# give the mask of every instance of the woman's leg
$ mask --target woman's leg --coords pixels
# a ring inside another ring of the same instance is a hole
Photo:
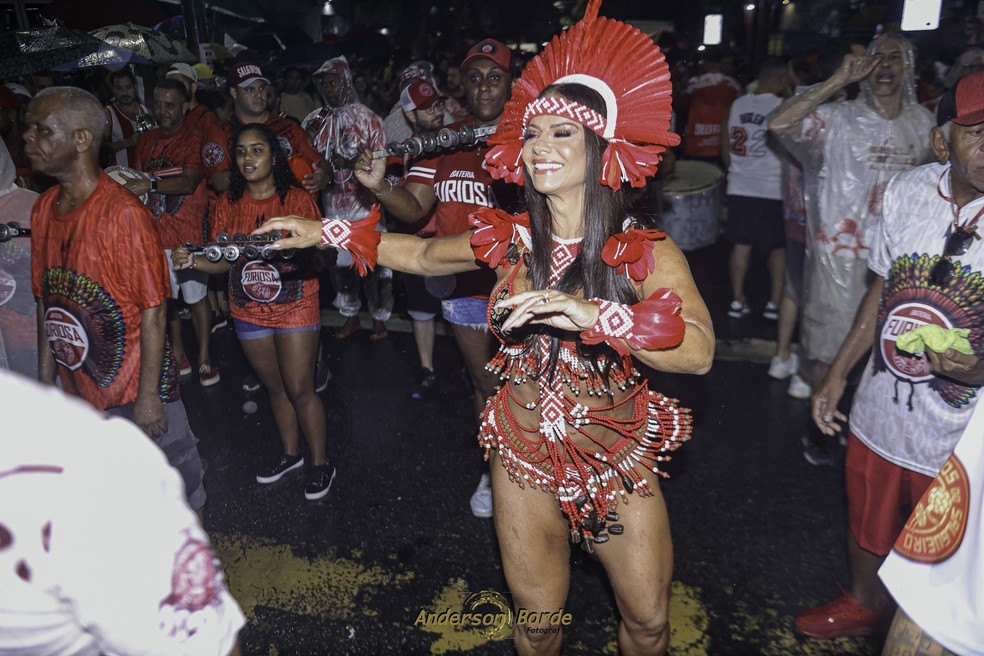
[[[274,418],[283,446],[284,453],[293,456],[299,455],[299,440],[297,418],[293,407],[286,393],[280,372],[275,336],[271,335],[257,339],[240,340],[240,344],[246,358],[269,397]]]
[[[493,353],[493,337],[489,331],[451,323],[452,330],[474,389],[473,410],[477,420],[485,406],[486,400],[490,397],[499,381],[497,377],[491,372],[486,370],[485,366],[491,358]]]
[[[275,343],[280,376],[285,393],[292,407],[308,445],[313,466],[327,464],[326,448],[327,438],[327,429],[324,407],[320,398],[315,391],[314,376],[314,362],[319,340],[320,330],[307,331],[278,334],[273,337]]]
[[[505,576],[517,613],[521,610],[531,613],[553,613],[564,606],[569,592],[569,526],[553,495],[527,487],[523,489],[510,481],[497,456],[493,455],[490,464],[495,513],[494,518]],[[559,653],[563,637],[560,626],[551,627],[545,619],[537,622],[515,623],[514,630],[515,648],[521,656],[540,654],[555,656]]]
[[[632,495],[629,502],[618,505],[619,523],[624,526],[624,534],[610,537],[608,542],[596,545],[596,552],[611,580],[621,618],[619,629],[619,644],[622,656],[665,654],[669,637],[668,610],[669,590],[672,578],[673,555],[668,515],[657,477],[650,472],[646,477],[656,492],[655,496],[642,498]]]

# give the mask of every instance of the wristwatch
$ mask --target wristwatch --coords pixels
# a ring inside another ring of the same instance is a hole
[[[157,180],[151,178],[150,183],[149,192],[152,193],[157,193],[158,191]]]

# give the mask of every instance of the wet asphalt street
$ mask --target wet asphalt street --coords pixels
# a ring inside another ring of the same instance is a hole
[[[243,393],[239,385],[247,370],[233,332],[216,334],[212,347],[223,381],[208,390],[189,377],[181,388],[208,467],[206,527],[226,570],[231,590],[249,619],[241,638],[246,654],[449,654],[512,655],[509,639],[491,639],[479,631],[419,619],[461,610],[467,595],[487,590],[506,593],[492,521],[473,517],[467,503],[483,469],[460,362],[450,336],[438,336],[435,354],[440,391],[424,403],[409,398],[418,366],[412,335],[397,330],[408,322],[395,314],[389,340],[372,342],[366,330],[342,342],[329,337],[338,315],[326,315],[325,342],[333,378],[322,394],[329,422],[329,453],[339,472],[330,494],[320,502],[305,502],[301,475],[264,487],[254,482],[255,469],[278,453],[279,445],[263,392]],[[756,314],[738,323],[727,323],[726,243],[688,254],[695,277],[713,314],[719,341],[717,361],[707,376],[656,376],[652,386],[694,409],[694,438],[675,453],[663,488],[671,518],[676,561],[671,609],[671,655],[878,654],[881,646],[868,639],[814,640],[795,635],[792,619],[798,611],[838,595],[837,581],[847,582],[841,453],[834,467],[814,467],[803,459],[800,439],[806,429],[807,403],[786,396],[786,384],[766,377],[775,328]],[[617,616],[603,571],[589,555],[574,550],[565,647],[569,655],[617,654]],[[248,399],[260,406],[252,415],[241,410]],[[751,282],[764,290],[761,270],[755,270]],[[765,295],[752,293],[751,302],[762,308]]]

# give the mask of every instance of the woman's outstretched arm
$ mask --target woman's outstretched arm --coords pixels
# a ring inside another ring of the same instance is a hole
[[[446,275],[479,269],[480,264],[475,258],[470,242],[471,231],[457,235],[425,239],[410,235],[391,233],[381,233],[376,261],[378,265],[404,272],[419,275]],[[288,231],[292,236],[280,240],[272,246],[278,250],[315,247],[322,244],[322,227],[325,220],[318,221],[295,216],[271,218],[253,233],[259,235],[281,230]]]

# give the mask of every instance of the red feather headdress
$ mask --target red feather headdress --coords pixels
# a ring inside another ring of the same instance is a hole
[[[617,190],[625,180],[635,187],[643,187],[646,177],[655,174],[665,148],[680,144],[679,136],[669,131],[671,112],[671,86],[669,69],[660,50],[650,37],[622,22],[597,16],[602,0],[589,0],[584,18],[568,30],[555,37],[540,54],[529,63],[514,87],[495,132],[487,141],[493,147],[485,158],[493,177],[519,184],[523,183],[521,155],[526,122],[537,114],[557,114],[576,120],[605,138],[609,144],[603,155],[601,182]],[[606,117],[574,103],[535,101],[544,88],[559,83],[578,83],[595,90],[605,101]]]

